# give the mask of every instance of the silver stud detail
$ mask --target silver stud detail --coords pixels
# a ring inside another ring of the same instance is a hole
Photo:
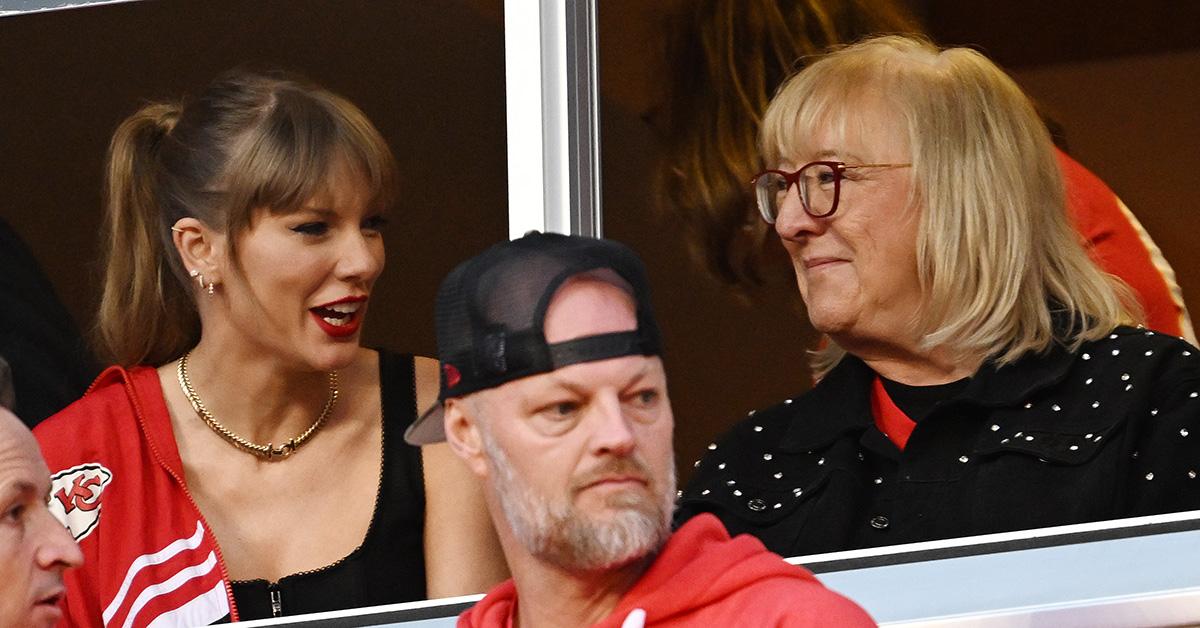
[[[1025,435],[1025,440],[1028,441],[1032,441],[1034,440],[1034,436],[1030,435],[1026,436]]]
[[[1182,437],[1186,437],[1189,435],[1189,431],[1185,428],[1182,428],[1179,433]]]
[[[758,425],[757,425],[753,427],[753,431],[756,432],[760,432],[763,430],[762,426]]]
[[[1136,460],[1139,456],[1139,452],[1138,451],[1134,451],[1131,455],[1131,458]]]
[[[1052,405],[1052,410],[1056,412],[1057,412],[1061,411],[1061,407],[1057,404],[1053,404],[1055,405]]]
[[[1032,403],[1026,403],[1024,407],[1026,408],[1024,409],[1030,409],[1034,406],[1033,405]]]
[[[701,461],[700,460],[696,460],[694,463],[694,468],[698,467]]]
[[[861,451],[857,453],[857,456],[858,460],[862,461],[865,460],[864,454]]]
[[[1118,349],[1113,349],[1112,351],[1112,355],[1115,356],[1119,355],[1120,354],[1120,350]]]
[[[793,495],[797,497],[801,496],[803,492],[802,488],[797,487],[793,489]]]
[[[782,504],[780,503],[775,503],[773,507],[774,509],[778,509],[782,507]]]
[[[1093,442],[1097,443],[1101,441],[1102,437],[1102,435],[1097,435],[1093,440]]]
[[[787,405],[793,403],[793,399],[789,399],[791,398],[784,400],[785,405]]]
[[[1007,443],[1011,440],[1009,438],[1005,438],[1000,441],[1002,445],[1003,444]]]
[[[1089,433],[1084,436],[1085,439],[1090,439],[1093,437],[1093,433]]]
[[[732,486],[736,485],[736,481],[734,480],[728,480],[726,483],[727,486]]]
[[[783,475],[781,472],[777,472],[772,476],[776,479],[782,479]]]
[[[1151,472],[1145,475],[1145,480],[1150,481],[1154,479],[1154,474],[1155,473]]]
[[[711,451],[717,449],[717,445],[714,443],[710,443],[707,447],[707,449]]]
[[[1018,438],[1022,436],[1023,436],[1023,432],[1020,432],[1020,431],[1013,435],[1014,438]]]
[[[770,453],[764,453],[762,457],[764,461],[769,461],[773,459],[773,455]]]
[[[1124,389],[1126,392],[1130,391],[1133,387],[1133,385],[1131,384],[1127,384]]]
[[[741,496],[742,494],[743,493],[739,490],[734,489],[733,494],[735,496]]]
[[[1079,446],[1077,445],[1072,445],[1068,448],[1072,451],[1077,451],[1079,448]]]
[[[1119,336],[1118,335],[1114,333],[1109,336],[1109,339],[1115,339]]]
[[[1200,397],[1200,393],[1197,392],[1193,392],[1189,394],[1190,399],[1191,398],[1197,398],[1199,395]]]
[[[1182,351],[1182,355],[1186,357],[1191,355],[1191,352],[1187,350]]]
[[[750,510],[757,512],[762,511],[766,509],[766,504],[762,499],[755,498],[748,501],[747,506]]]
[[[753,416],[756,414],[756,410],[752,410],[747,413],[748,418],[749,417]]]
[[[1158,414],[1158,410],[1157,408],[1150,410],[1150,414],[1151,416],[1155,416]]]
[[[1085,353],[1081,356],[1083,360],[1090,360],[1091,358],[1090,354],[1089,353]]]
[[[1092,408],[1097,408],[1100,406],[1100,402],[1098,401],[1094,401],[1092,404]]]
[[[1124,381],[1128,381],[1131,377],[1129,373],[1125,373],[1121,375],[1121,380]]]
[[[701,491],[701,495],[706,495],[710,494],[711,491],[708,489],[704,489],[706,490]]]
[[[969,459],[968,457],[964,455],[965,456],[960,456],[958,459],[960,463],[966,463],[970,460]]]
[[[1151,350],[1147,350],[1144,355],[1148,357],[1153,355],[1153,351]]]
[[[999,431],[1000,427],[998,424],[993,424],[990,429],[994,432],[997,431]]]
[[[1198,476],[1197,475],[1196,471],[1192,470],[1189,470],[1187,474],[1190,479],[1194,479]]]
[[[1085,381],[1085,385],[1089,385],[1093,383],[1094,379],[1093,378],[1089,378]]]
[[[724,470],[726,467],[726,463],[720,463],[717,465],[719,470]]]
[[[683,491],[681,490],[677,490],[677,499],[682,497],[683,493]]]
[[[883,479],[880,477],[878,477],[874,479],[874,484],[879,485],[883,484]]]
[[[824,465],[825,461],[825,459],[824,458],[820,458],[817,462],[818,465]]]

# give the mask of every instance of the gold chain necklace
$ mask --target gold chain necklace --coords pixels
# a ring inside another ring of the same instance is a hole
[[[329,392],[324,408],[314,423],[300,435],[289,440],[278,447],[269,442],[265,445],[253,443],[231,431],[219,422],[207,409],[193,388],[187,373],[187,362],[190,355],[190,351],[181,356],[177,369],[178,381],[183,392],[194,410],[212,430],[236,447],[269,461],[281,460],[289,456],[321,428],[334,409],[339,395],[337,371],[328,372]]]

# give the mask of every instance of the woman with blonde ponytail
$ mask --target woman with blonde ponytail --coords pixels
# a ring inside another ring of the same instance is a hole
[[[419,449],[403,444],[403,429],[437,397],[438,375],[435,360],[361,348],[358,337],[375,281],[384,267],[382,225],[395,193],[395,160],[378,132],[353,103],[301,79],[284,75],[235,72],[221,77],[193,100],[147,105],[124,121],[114,133],[108,155],[105,277],[96,335],[114,365],[103,373],[82,399],[40,425],[36,433],[54,474],[51,505],[81,545],[86,565],[67,574],[68,591],[45,601],[63,613],[67,625],[191,626],[481,592],[507,574],[477,486],[444,445]]]

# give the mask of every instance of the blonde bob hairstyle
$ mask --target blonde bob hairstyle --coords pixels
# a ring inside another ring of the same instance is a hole
[[[1011,78],[981,54],[966,48],[940,49],[922,38],[885,35],[832,51],[784,83],[768,107],[758,140],[765,162],[771,166],[794,156],[803,139],[815,128],[845,129],[863,108],[884,107],[896,124],[903,124],[911,153],[912,203],[920,209],[916,273],[924,299],[912,329],[898,334],[916,333],[920,349],[946,349],[955,359],[978,362],[990,358],[1002,366],[1030,352],[1041,353],[1058,344],[1075,351],[1083,341],[1098,339],[1119,324],[1138,323],[1141,311],[1127,286],[1092,263],[1066,212],[1064,185],[1048,132],[1028,99]],[[839,361],[845,352],[832,342],[814,355],[814,369],[820,377]]]
[[[147,104],[117,127],[109,147],[106,176],[105,277],[97,325],[99,347],[118,365],[161,364],[174,360],[199,340],[200,323],[194,302],[199,285],[187,275],[173,243],[171,228],[180,218],[194,217],[209,227],[231,236],[230,258],[237,265],[237,237],[251,227],[257,211],[292,212],[326,188],[336,169],[344,165],[364,180],[370,209],[382,212],[395,199],[395,160],[380,134],[361,111],[350,102],[303,79],[279,72],[263,73],[236,70],[217,79],[193,101]]]

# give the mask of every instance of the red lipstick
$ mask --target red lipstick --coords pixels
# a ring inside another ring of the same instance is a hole
[[[314,307],[309,310],[319,328],[331,337],[336,338],[346,338],[354,335],[360,330],[365,310],[366,296],[349,296]]]

